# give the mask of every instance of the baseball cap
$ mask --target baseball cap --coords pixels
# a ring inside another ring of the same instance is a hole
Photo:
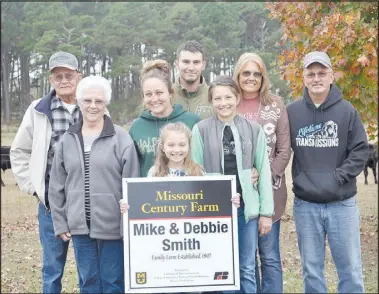
[[[324,52],[316,51],[315,51],[308,53],[304,58],[304,68],[306,68],[310,66],[311,64],[315,63],[319,63],[328,68],[332,69],[331,61],[328,55]]]
[[[73,70],[77,71],[78,69],[78,61],[76,57],[72,54],[67,52],[60,51],[55,53],[50,57],[49,62],[49,71],[52,71],[54,68],[59,67],[64,67]]]

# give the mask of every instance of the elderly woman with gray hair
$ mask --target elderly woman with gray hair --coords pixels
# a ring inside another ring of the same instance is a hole
[[[77,88],[76,95],[78,104],[82,112],[83,120],[69,128],[58,144],[52,166],[49,190],[51,208],[55,234],[67,242],[72,238],[76,262],[81,282],[81,293],[124,293],[124,278],[122,229],[119,202],[122,198],[122,177],[139,177],[140,171],[137,153],[133,141],[126,130],[119,126],[113,124],[110,118],[104,114],[105,110],[111,99],[111,86],[105,78],[97,76],[90,76],[81,80]]]

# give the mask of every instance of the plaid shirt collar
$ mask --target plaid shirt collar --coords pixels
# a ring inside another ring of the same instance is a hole
[[[49,150],[47,156],[47,161],[45,177],[45,202],[48,207],[48,199],[47,195],[49,183],[50,175],[51,168],[56,147],[60,139],[70,126],[75,124],[79,121],[81,116],[79,106],[78,108],[77,104],[74,110],[71,114],[64,105],[62,101],[54,94],[51,99],[51,103],[50,108],[52,115],[52,122],[51,120],[52,131]]]
[[[52,98],[51,104],[51,108],[50,108],[52,111],[58,109],[65,109],[64,105],[60,98],[56,95],[55,94]],[[78,105],[76,105],[76,107],[75,112],[77,108],[78,110]]]

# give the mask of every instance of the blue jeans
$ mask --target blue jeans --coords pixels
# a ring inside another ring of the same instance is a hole
[[[62,286],[61,281],[63,274],[67,256],[69,242],[64,242],[60,237],[56,237],[54,231],[50,210],[49,212],[42,203],[39,203],[38,216],[40,241],[42,246],[43,256],[42,278],[43,284],[43,293],[61,293]]]
[[[94,239],[86,235],[73,235],[72,237],[76,262],[77,262],[78,269],[81,282],[80,289],[80,293],[124,293],[124,265],[123,242],[122,240],[106,240]]]
[[[302,265],[304,288],[304,293],[327,293],[327,288],[324,275],[325,252],[326,236],[328,241],[332,257],[336,267],[339,280],[338,283],[338,293],[363,293],[364,289],[362,273],[361,251],[360,240],[360,228],[359,211],[355,196],[348,199],[324,204],[312,203],[301,200],[295,197],[293,209],[299,248]]]
[[[255,274],[256,251],[258,244],[258,217],[254,219],[250,219],[246,225],[243,208],[238,208],[238,232],[239,254],[240,280],[240,290],[238,291],[233,290],[216,292],[217,293],[223,293],[227,294],[232,293],[256,293],[257,289]]]
[[[258,218],[250,219],[246,225],[245,218],[243,208],[238,208],[238,227],[239,249],[240,276],[240,291],[237,293],[256,293],[257,287],[255,277],[255,264],[256,260],[255,256],[258,243]]]
[[[280,230],[280,220],[279,220],[272,224],[272,229],[268,234],[264,236],[258,237],[258,244],[259,256],[261,263],[261,273],[262,277],[261,281],[260,278],[258,266],[258,262],[256,260],[256,269],[255,269],[257,285],[257,293],[283,293],[283,276],[280,252],[279,238]]]

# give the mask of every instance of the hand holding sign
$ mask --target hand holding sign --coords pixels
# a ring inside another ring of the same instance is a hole
[[[237,194],[231,198],[232,203],[238,208],[240,207],[240,197],[241,197],[239,193],[235,193]]]
[[[123,215],[126,211],[127,212],[130,207],[128,203],[127,203],[125,199],[122,199],[119,201],[120,205],[120,210]]]

